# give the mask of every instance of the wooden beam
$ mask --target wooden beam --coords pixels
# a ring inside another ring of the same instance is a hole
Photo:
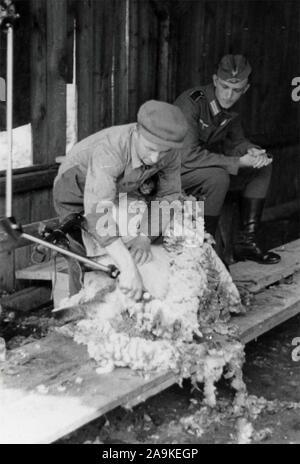
[[[30,192],[33,190],[46,189],[44,188],[52,187],[54,179],[57,173],[57,166],[44,166],[44,168],[32,169],[28,170],[27,172],[21,173],[16,172],[13,176],[13,192],[14,194],[26,192]],[[5,178],[0,176],[0,197],[5,196]]]
[[[56,272],[61,272],[67,269],[66,260],[60,256],[45,263],[35,264],[28,267],[24,269],[16,270],[16,279],[39,280],[52,281],[53,278]]]
[[[51,288],[44,286],[38,286],[32,287],[33,286],[26,288],[7,296],[0,298],[0,305],[5,311],[9,311],[26,312],[36,309],[41,306],[51,302]]]

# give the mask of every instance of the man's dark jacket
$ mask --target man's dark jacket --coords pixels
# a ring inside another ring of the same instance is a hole
[[[232,110],[226,110],[221,108],[216,99],[213,83],[208,85],[196,87],[183,92],[174,102],[183,112],[188,122],[188,132],[185,141],[185,147],[181,149],[182,169],[182,174],[189,171],[199,168],[210,167],[221,167],[227,170],[230,174],[235,175],[238,173],[239,163],[239,158],[247,152],[248,148],[258,147],[246,138],[244,134],[238,113]]]

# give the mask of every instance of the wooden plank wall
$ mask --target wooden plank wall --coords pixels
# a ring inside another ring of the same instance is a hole
[[[245,53],[254,68],[251,77],[251,87],[241,102],[241,109],[245,130],[248,136],[259,143],[268,146],[275,157],[273,178],[267,204],[271,206],[294,199],[300,195],[300,165],[299,161],[300,151],[299,127],[300,121],[300,105],[291,99],[291,82],[294,77],[299,75],[300,65],[300,55],[299,51],[300,35],[299,25],[300,17],[300,3],[294,0],[278,1],[267,0],[221,1],[210,0],[191,1],[187,0],[188,7],[181,15],[176,25],[177,59],[176,88],[173,95],[179,94],[184,90],[197,85],[209,83],[219,60],[226,53]]]
[[[158,96],[157,61],[159,42],[159,19],[151,5],[151,1],[129,0],[105,0],[99,1],[84,0],[75,2],[77,25],[77,72],[79,112],[78,119],[78,138],[81,139],[91,133],[111,125],[122,124],[135,121],[137,110],[142,102]]]
[[[177,57],[179,64],[176,79],[176,94],[189,87],[209,82],[220,58],[227,53],[245,53],[254,68],[251,77],[251,90],[245,95],[243,109],[249,132],[253,135],[273,133],[276,127],[278,138],[289,135],[294,135],[298,128],[299,106],[291,100],[291,79],[299,74],[300,60],[299,47],[300,35],[299,26],[300,6],[297,0],[265,0],[261,1],[257,0],[229,1],[201,0],[191,1],[187,0],[190,6],[179,19],[176,26],[176,35],[178,43],[178,52]]]
[[[66,85],[68,73],[67,44],[67,1],[55,0],[30,0],[30,21],[31,28],[30,41],[31,79],[31,119],[33,131],[33,162],[37,164],[50,164],[55,162],[55,157],[65,155],[66,137]]]

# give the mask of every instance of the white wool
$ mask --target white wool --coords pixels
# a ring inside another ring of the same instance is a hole
[[[219,317],[223,312],[226,318],[230,311],[237,312],[241,309],[239,294],[230,276],[211,246],[203,241],[203,228],[200,234],[190,228],[184,237],[167,237],[163,246],[152,246],[153,260],[149,263],[139,267],[145,288],[151,295],[150,301],[135,302],[122,293],[118,288],[112,287],[112,281],[98,273],[89,273],[85,280],[84,289],[77,295],[63,302],[63,306],[77,305],[84,309],[85,317],[74,326],[74,339],[78,342],[86,345],[90,356],[96,360],[100,370],[110,370],[112,366],[129,367],[142,373],[171,370],[178,375],[179,379],[192,376],[194,380],[205,384],[204,390],[207,405],[215,406],[215,384],[221,376],[225,366],[229,366],[230,376],[241,392],[244,387],[241,374],[241,368],[243,357],[243,347],[235,338],[234,332]],[[218,333],[218,345],[222,336],[222,347],[214,345],[214,335]],[[195,336],[204,341],[195,343]]]
[[[252,423],[247,420],[246,418],[242,417],[237,420],[237,426],[236,424],[237,432],[237,443],[240,444],[250,444],[251,442],[251,438],[254,432],[254,429]]]

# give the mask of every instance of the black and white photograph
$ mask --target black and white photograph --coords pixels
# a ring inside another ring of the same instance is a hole
[[[94,445],[95,462],[179,459],[200,462],[203,444],[300,444],[300,0],[0,0],[0,444]]]

